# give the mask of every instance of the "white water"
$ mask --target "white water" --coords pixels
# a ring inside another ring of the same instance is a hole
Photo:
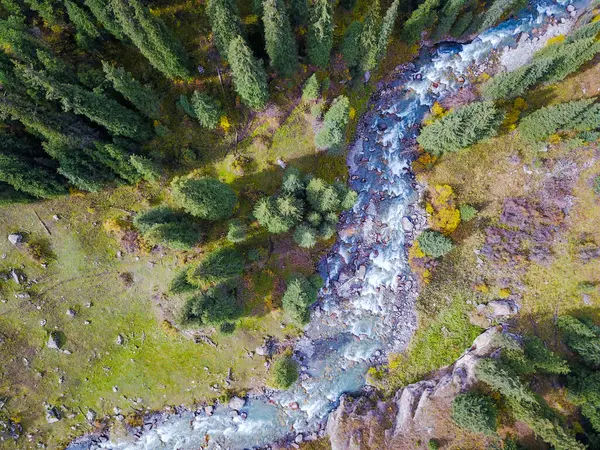
[[[415,197],[409,159],[403,150],[409,150],[418,125],[434,101],[460,89],[459,77],[466,75],[467,68],[481,64],[493,50],[515,45],[520,33],[529,31],[549,21],[551,15],[569,18],[563,4],[539,2],[536,8],[483,33],[471,43],[440,45],[436,52],[421,57],[412,71],[407,70],[392,85],[391,93],[379,101],[374,110],[363,117],[364,134],[350,151],[348,159],[352,187],[360,193],[356,207],[342,218],[335,246],[320,268],[325,284],[304,336],[297,344],[295,353],[303,369],[300,381],[288,391],[274,394],[269,400],[263,397],[250,399],[240,411],[247,413],[247,418],[231,417],[228,406],[217,407],[213,416],[190,412],[169,416],[166,421],[134,441],[104,443],[99,447],[124,450],[197,449],[201,447],[239,449],[264,446],[290,435],[314,432],[336,405],[341,394],[360,391],[364,387],[366,372],[371,365],[392,351],[400,351],[405,347],[416,325],[414,306],[414,290],[404,289],[403,284],[412,282],[404,250],[405,236],[401,221]],[[88,441],[70,445],[72,450],[96,446]],[[357,275],[362,264],[366,269],[363,281]],[[296,402],[299,409],[290,408]]]

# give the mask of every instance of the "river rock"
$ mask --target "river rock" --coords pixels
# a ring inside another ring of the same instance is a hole
[[[414,226],[410,219],[407,217],[403,217],[402,220],[402,226],[404,230],[404,231],[408,232],[413,230],[414,228]]]
[[[245,403],[246,403],[244,399],[240,398],[241,397],[233,396],[228,403],[229,408],[233,410],[239,410],[244,407]]]
[[[204,407],[204,411],[208,416],[212,416],[212,415],[214,411],[214,407],[210,405]]]
[[[496,300],[488,303],[487,308],[490,312],[490,317],[506,317],[511,316],[517,314],[519,310],[517,306],[513,301],[507,300]]]
[[[13,245],[17,245],[23,242],[23,237],[21,234],[17,233],[12,233],[14,234],[9,234],[8,237],[9,242],[13,244]]]

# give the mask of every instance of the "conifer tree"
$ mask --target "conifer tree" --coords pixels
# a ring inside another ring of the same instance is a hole
[[[421,33],[430,27],[434,22],[436,18],[436,10],[440,4],[440,0],[425,0],[411,15],[404,25],[403,35],[405,40],[409,45],[413,45],[419,41],[421,37]]]
[[[60,182],[57,176],[44,167],[32,161],[10,152],[10,149],[5,149],[0,141],[0,181],[10,184],[13,188],[39,198],[47,198],[67,193],[64,184]]]
[[[86,45],[88,40],[92,40],[100,37],[100,34],[93,22],[87,11],[72,1],[70,0],[64,0],[66,10],[70,20],[75,27],[77,32],[76,37],[77,42],[81,44],[84,48]]]
[[[147,139],[150,135],[150,130],[148,126],[138,114],[99,92],[87,90],[77,85],[59,82],[33,69],[19,66],[24,79],[33,86],[40,87],[45,91],[47,98],[61,101],[63,108],[67,111],[72,110],[77,114],[83,115],[92,121],[103,126],[114,135],[127,137],[138,140]]]
[[[234,0],[209,0],[206,11],[209,18],[215,44],[222,58],[228,59],[229,46],[234,39],[242,34],[238,10]]]
[[[110,0],[84,0],[85,5],[86,5],[98,21],[104,28],[107,31],[117,38],[121,40],[125,38],[123,31],[119,22],[116,18],[113,8],[110,4]]]
[[[464,8],[467,0],[449,0],[443,7],[440,12],[437,26],[433,35],[433,39],[438,40],[449,34],[459,15]]]
[[[461,14],[455,22],[450,31],[450,35],[456,38],[460,38],[464,34],[471,28],[469,27],[474,27],[474,12],[471,10],[467,10],[465,13]]]
[[[0,20],[0,48],[10,57],[22,62],[33,65],[38,63],[37,56],[37,50],[46,46],[42,41],[30,33],[25,23],[15,16],[11,16],[6,19]]]
[[[37,12],[39,15],[47,24],[52,25],[56,24],[58,21],[58,16],[54,8],[52,0],[24,0],[27,5],[33,10]]]
[[[171,79],[179,77],[183,78],[188,77],[190,73],[187,67],[187,57],[181,44],[160,20],[151,14],[148,8],[141,4],[140,0],[110,0],[115,15],[124,33],[155,68]]]
[[[234,191],[227,185],[213,178],[205,177],[197,179],[176,177],[171,183],[173,199],[185,210],[189,213],[200,218],[212,221],[216,221],[230,217],[237,202],[237,197]]]
[[[495,134],[504,117],[503,113],[497,109],[493,102],[475,102],[459,108],[426,126],[422,129],[417,141],[426,151],[435,155],[456,151],[474,144]]]
[[[137,108],[141,112],[148,117],[155,120],[160,117],[160,101],[158,97],[152,89],[143,86],[129,73],[122,68],[118,68],[104,61],[102,63],[104,72],[106,76],[107,80],[111,82],[115,90],[121,94]]]
[[[328,66],[331,51],[333,44],[333,8],[331,0],[315,0],[311,8],[311,16],[308,31],[308,54],[310,62],[315,65],[324,68]]]
[[[293,25],[296,26],[305,25],[308,21],[309,15],[309,11],[308,4],[307,0],[290,0],[290,18]]]
[[[315,143],[317,147],[334,150],[339,149],[344,142],[345,135],[344,134],[346,126],[349,120],[349,99],[345,96],[341,95],[334,100],[324,117],[323,126],[321,130],[315,135]]]
[[[365,72],[373,70],[378,65],[379,44],[380,30],[381,26],[380,7],[379,0],[375,0],[373,5],[370,7],[362,27],[360,38],[361,62],[361,70]]]
[[[302,95],[303,100],[318,100],[320,93],[320,86],[316,74],[312,74],[308,79],[304,85]]]
[[[264,0],[263,4],[264,8],[263,19],[264,26],[266,51],[269,56],[271,66],[281,75],[286,76],[292,75],[297,70],[297,51],[295,39],[289,20],[286,9],[285,4],[283,0]]]
[[[387,10],[382,22],[378,45],[378,57],[381,61],[384,57],[385,58],[390,39],[393,32],[396,20],[398,15],[398,11],[400,3],[400,0],[394,0],[393,2]]]
[[[191,106],[196,117],[201,124],[207,128],[212,129],[216,128],[219,123],[222,111],[220,105],[211,97],[207,94],[196,91],[192,94]]]
[[[361,61],[362,52],[361,51],[361,36],[363,28],[363,23],[360,21],[355,21],[350,24],[346,30],[341,50],[346,64],[349,68],[354,68],[358,67]]]
[[[268,92],[267,77],[261,62],[256,59],[242,37],[238,36],[231,42],[228,52],[232,75],[236,91],[240,96],[243,102],[253,109],[263,109],[268,99]]]
[[[526,6],[527,2],[523,0],[495,0],[489,9],[484,13],[483,20],[479,28],[480,32],[484,31],[493,26],[503,18],[507,14],[511,12],[516,12]]]

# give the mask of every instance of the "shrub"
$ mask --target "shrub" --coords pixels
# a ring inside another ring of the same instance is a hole
[[[457,425],[461,427],[477,433],[490,434],[495,433],[497,426],[497,410],[496,405],[490,397],[474,393],[459,394],[452,402],[452,418]]]
[[[495,135],[504,118],[504,114],[496,108],[493,102],[475,102],[452,111],[445,116],[424,127],[417,139],[418,143],[428,152],[438,156],[447,152],[453,152],[469,146],[489,137]]]
[[[302,95],[303,100],[310,101],[319,99],[320,93],[320,88],[318,80],[316,74],[312,74],[308,79],[304,85]]]
[[[450,239],[437,231],[423,231],[417,239],[419,246],[426,255],[435,258],[443,256],[452,250],[454,245]]]
[[[232,291],[228,286],[220,285],[209,289],[187,300],[183,308],[181,320],[182,324],[203,326],[210,325],[218,325],[235,319],[239,317],[241,313],[241,309]]]
[[[271,367],[270,372],[269,383],[273,388],[282,390],[287,389],[298,379],[298,365],[292,357],[291,353],[286,353],[275,360]]]
[[[225,322],[221,324],[219,329],[222,334],[227,335],[233,334],[236,328],[236,324],[231,322]]]
[[[237,197],[234,191],[227,185],[213,178],[207,177],[197,179],[176,177],[171,183],[173,199],[183,208],[188,212],[193,215],[207,220],[214,221],[230,217],[237,202]]]
[[[171,281],[168,288],[169,293],[174,294],[183,294],[192,292],[197,290],[197,287],[188,282],[188,275],[189,267],[185,267],[177,272],[175,276]]]
[[[235,243],[243,242],[247,237],[247,227],[240,219],[235,219],[230,222],[228,230],[227,238],[230,242]]]
[[[467,204],[463,204],[459,206],[460,216],[461,220],[465,222],[469,221],[475,217],[477,213],[477,210],[472,206]]]
[[[188,250],[195,246],[201,239],[201,231],[199,225],[194,222],[192,218],[185,214],[167,207],[156,207],[139,214],[135,217],[133,222],[137,229],[141,232],[148,243],[155,245],[161,244],[173,249],[180,250]]]
[[[346,96],[340,95],[332,103],[329,109],[325,114],[322,128],[315,136],[315,145],[320,148],[327,149],[338,149],[344,142],[346,126],[349,120],[350,103]]]
[[[439,450],[440,447],[438,442],[434,439],[430,439],[427,446],[428,450]]]
[[[307,324],[310,318],[309,307],[317,300],[318,290],[322,287],[323,281],[317,274],[308,279],[301,275],[296,275],[289,280],[287,287],[282,300],[284,310],[296,324],[301,325]]]
[[[308,225],[302,224],[297,227],[294,233],[294,239],[297,244],[301,247],[306,248],[311,248],[315,246],[317,242],[317,231],[312,227]]]
[[[244,260],[242,255],[235,249],[223,247],[208,253],[199,264],[188,272],[188,281],[192,284],[204,289],[234,280],[242,274],[244,267]]]

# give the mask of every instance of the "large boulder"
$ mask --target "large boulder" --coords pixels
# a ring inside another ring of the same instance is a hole
[[[228,404],[229,408],[233,410],[239,411],[240,409],[244,407],[245,403],[246,403],[244,399],[236,396],[235,396],[230,399],[230,400]]]
[[[11,233],[13,234],[9,234],[8,237],[9,242],[13,244],[13,245],[17,245],[23,242],[23,235],[22,235],[18,233]]]
[[[487,308],[489,312],[491,317],[495,318],[512,316],[518,313],[519,309],[515,302],[508,300],[496,300],[488,303]]]

